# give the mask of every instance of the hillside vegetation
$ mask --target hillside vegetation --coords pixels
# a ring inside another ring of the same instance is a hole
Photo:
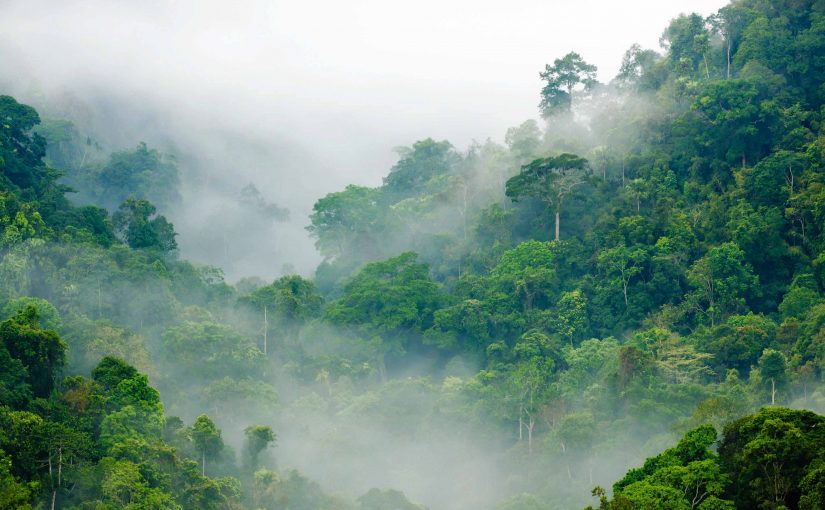
[[[490,140],[462,149],[428,138],[401,149],[379,188],[353,184],[316,201],[306,229],[324,259],[312,278],[288,273],[269,283],[252,276],[230,284],[219,269],[181,260],[168,210],[182,199],[176,159],[142,143],[108,154],[68,119],[42,119],[34,108],[0,95],[0,508],[131,509],[462,509],[537,510],[597,505],[603,509],[821,509],[825,503],[825,113],[825,6],[821,1],[737,0],[711,16],[680,15],[663,32],[660,52],[633,46],[625,54],[619,75],[606,85],[595,81],[595,68],[574,51],[547,64],[536,99],[542,119],[507,129],[503,145]],[[244,190],[241,203],[273,221],[289,215],[252,186]]]

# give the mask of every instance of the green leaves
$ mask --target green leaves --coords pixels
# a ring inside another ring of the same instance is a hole
[[[203,468],[205,471],[205,459],[216,457],[224,447],[221,432],[207,415],[201,414],[195,421],[189,431],[189,435],[195,446],[198,452],[202,455],[204,463]]]
[[[10,357],[17,360],[25,368],[27,376],[27,382],[34,396],[44,398],[48,397],[55,385],[57,377],[65,362],[66,345],[55,331],[40,329],[39,324],[39,317],[35,306],[28,306],[10,319],[0,323],[0,344],[8,353]],[[11,368],[16,374],[15,379],[23,374],[17,369]],[[12,361],[12,367],[16,364]],[[19,387],[17,391],[23,391]]]
[[[693,264],[688,272],[688,281],[696,289],[692,295],[692,303],[709,318],[711,325],[730,314],[744,309],[746,298],[757,291],[758,277],[753,274],[752,269],[746,262],[744,252],[734,243],[724,243],[709,250],[707,254]]]
[[[589,171],[587,160],[573,154],[564,153],[558,156],[537,159],[522,167],[521,172],[507,181],[505,187],[505,195],[515,201],[525,198],[534,198],[552,207],[555,214],[555,240],[559,240],[560,214],[563,201],[579,186],[587,182]]]
[[[134,249],[153,249],[161,251],[171,251],[177,249],[177,244],[175,240],[176,233],[172,224],[168,222],[164,216],[156,215],[156,207],[144,199],[127,198],[112,216],[112,222],[116,233],[120,239]]]
[[[417,191],[431,179],[451,173],[460,160],[460,157],[451,144],[446,141],[437,142],[430,138],[416,142],[411,148],[403,148],[399,150],[400,159],[384,179],[384,188],[390,193],[405,196]]]
[[[778,408],[764,408],[754,415],[729,423],[724,430],[724,436],[719,449],[722,465],[731,475],[733,485],[730,491],[738,508],[749,508],[762,506],[773,508],[799,501],[801,494],[800,483],[807,473],[819,466],[811,462],[825,454],[825,418],[807,411]]]
[[[555,267],[555,256],[549,243],[537,241],[527,241],[504,253],[496,266],[490,273],[491,282],[501,291],[516,297],[524,312],[531,310],[537,302],[546,305],[551,296],[556,292],[558,283]]]
[[[540,78],[546,82],[541,92],[542,99],[539,106],[542,114],[545,118],[559,111],[570,111],[574,89],[581,84],[585,90],[593,88],[597,84],[596,77],[597,66],[586,63],[578,53],[572,51],[563,57],[555,60],[552,66],[547,64],[544,71],[540,73]]]
[[[716,441],[716,430],[710,425],[704,425],[690,431],[681,439],[676,447],[665,451],[659,455],[647,459],[642,468],[631,469],[623,479],[614,485],[614,501],[602,503],[609,509],[634,508],[663,508],[676,510],[705,509],[733,510],[733,503],[722,499],[731,480],[719,463],[717,455],[709,450]]]
[[[327,317],[335,323],[353,325],[368,333],[381,335],[404,330],[421,332],[432,323],[432,315],[441,303],[443,298],[437,284],[430,279],[427,264],[416,263],[417,255],[412,252],[408,252],[385,261],[367,264],[344,286],[344,295],[327,309]]]

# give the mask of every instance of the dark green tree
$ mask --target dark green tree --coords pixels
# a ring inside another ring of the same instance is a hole
[[[597,84],[596,77],[597,66],[587,64],[577,52],[571,52],[561,58],[555,59],[552,66],[547,64],[544,71],[540,73],[540,78],[546,82],[541,92],[541,100],[539,107],[542,115],[546,118],[559,111],[568,112],[572,109],[572,99],[575,88],[581,84],[586,91],[592,88]]]
[[[133,249],[152,249],[165,252],[177,249],[176,234],[173,226],[164,216],[156,215],[156,207],[144,199],[129,198],[121,204],[116,213],[112,217],[112,222],[116,233],[120,239]]]
[[[588,172],[588,165],[587,160],[573,154],[566,153],[558,156],[538,159],[522,167],[521,172],[507,181],[506,186],[506,195],[515,201],[525,198],[535,198],[552,208],[555,215],[555,241],[560,239],[560,216],[563,202],[578,187],[587,182]]]
[[[56,384],[58,376],[65,362],[67,346],[55,331],[40,329],[39,318],[35,306],[28,306],[10,319],[0,323],[0,342],[8,353],[11,359],[19,361],[27,375],[27,382],[34,396],[44,398],[48,397]],[[26,391],[18,383],[13,381],[22,374],[15,362],[11,361],[10,371],[12,379],[12,386],[19,397],[21,391]]]
[[[213,459],[224,449],[224,444],[221,436],[221,432],[210,418],[205,414],[201,414],[195,421],[191,427],[189,433],[192,441],[201,458],[201,474],[205,477],[205,468],[207,458]]]

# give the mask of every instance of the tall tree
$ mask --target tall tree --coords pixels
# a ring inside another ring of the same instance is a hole
[[[546,118],[559,111],[569,112],[572,107],[572,97],[575,89],[578,85],[582,85],[584,89],[590,89],[597,84],[596,77],[597,67],[584,61],[578,53],[571,52],[559,59],[555,59],[552,66],[547,64],[544,71],[540,73],[540,78],[546,82],[541,92],[541,101],[539,107],[544,117]]]
[[[538,159],[522,167],[521,172],[507,181],[505,194],[514,201],[528,197],[537,199],[552,207],[555,215],[555,239],[560,240],[560,215],[563,202],[576,188],[586,182],[589,175],[589,169],[587,160],[573,154],[565,153],[558,156]]]
[[[201,459],[202,475],[205,475],[206,458],[214,458],[220,453],[224,446],[220,431],[209,417],[205,414],[201,414],[195,421],[190,430],[190,436],[194,444],[196,449],[201,455]]]
[[[254,470],[258,468],[260,454],[269,447],[275,444],[276,436],[271,427],[262,425],[248,426],[244,431],[246,439],[244,446],[244,450],[247,457],[246,461],[249,467]]]

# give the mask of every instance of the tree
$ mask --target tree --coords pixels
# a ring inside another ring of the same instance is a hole
[[[343,191],[328,194],[315,203],[310,218],[311,224],[306,228],[315,239],[315,246],[326,259],[335,259],[356,254],[367,259],[383,230],[385,219],[382,215],[383,210],[380,205],[381,189],[350,185]]]
[[[725,494],[730,479],[720,465],[718,455],[709,449],[716,440],[716,430],[710,425],[704,425],[688,432],[675,447],[667,450],[656,456],[646,459],[642,467],[631,469],[623,479],[613,484],[614,500],[608,504],[603,503],[603,507],[612,509],[635,508],[662,508],[684,510],[704,509],[711,510],[731,510],[735,508],[731,502],[720,498]],[[595,491],[593,495],[604,495]]]
[[[730,79],[732,75],[732,56],[737,52],[740,41],[741,43],[742,33],[749,22],[751,21],[749,9],[746,5],[733,3],[725,6],[712,16],[708,20],[714,32],[721,35],[724,40],[725,66],[726,70],[725,75],[726,79]]]
[[[660,45],[668,51],[668,57],[671,67],[676,70],[683,68],[691,75],[699,69],[700,63],[704,63],[704,74],[706,79],[710,79],[710,72],[707,57],[709,49],[710,34],[707,29],[705,20],[699,14],[693,13],[689,15],[682,15],[672,20],[670,24],[660,38]]]
[[[581,84],[586,89],[590,89],[596,85],[596,66],[586,63],[578,53],[571,52],[559,59],[555,59],[552,66],[547,64],[544,71],[540,73],[540,78],[546,82],[541,92],[542,98],[539,107],[545,119],[557,111],[570,111],[572,107],[572,96],[577,85]]]
[[[573,154],[565,153],[558,156],[538,159],[522,167],[521,172],[507,181],[505,194],[514,201],[527,197],[537,199],[553,208],[555,215],[555,241],[560,239],[560,214],[563,201],[573,192],[575,188],[587,182],[588,172],[588,164],[587,160]]]
[[[688,272],[688,281],[696,289],[690,297],[692,303],[710,319],[711,327],[715,324],[718,319],[723,318],[731,313],[745,308],[745,301],[756,289],[758,282],[758,277],[754,275],[751,266],[745,260],[745,255],[739,246],[734,243],[724,243],[709,250],[707,254],[693,264]]]
[[[772,349],[765,349],[759,360],[759,371],[761,379],[770,384],[771,405],[775,405],[776,397],[777,387],[782,388],[785,384],[787,380],[787,362],[785,357],[782,353]]]
[[[267,353],[267,339],[270,319],[288,333],[294,334],[301,325],[320,315],[323,299],[318,293],[314,282],[297,275],[288,275],[280,278],[269,285],[258,288],[250,294],[239,299],[239,303],[249,305],[262,313],[264,317],[263,333],[264,337],[264,354]]]
[[[0,341],[0,405],[9,406],[14,409],[21,409],[26,407],[32,397],[32,393],[27,370],[23,363],[18,359],[12,358],[4,344]]]
[[[20,510],[31,510],[30,497],[30,491],[26,484],[22,483],[13,476],[12,471],[12,463],[8,456],[0,449],[0,508],[14,508]]]
[[[131,197],[150,201],[165,210],[180,201],[178,169],[173,158],[161,154],[156,150],[150,149],[142,142],[133,150],[112,153],[108,162],[96,173],[97,203],[108,208],[113,208]]]
[[[512,350],[516,360],[509,373],[509,387],[513,389],[518,404],[519,430],[519,437],[521,440],[522,426],[527,428],[528,455],[533,453],[533,437],[536,421],[540,410],[552,394],[551,382],[554,377],[555,362],[551,355],[555,354],[551,340],[545,333],[535,330],[523,334]]]
[[[451,144],[446,141],[437,142],[431,138],[415,142],[411,148],[406,147],[398,149],[400,158],[384,179],[384,188],[391,193],[401,196],[406,196],[420,190],[431,179],[451,173],[460,160],[460,157]]]
[[[636,246],[629,248],[623,245],[621,245],[602,251],[598,256],[598,261],[599,265],[611,279],[611,283],[622,289],[625,307],[628,308],[628,289],[631,282],[643,269],[643,265],[647,260],[648,256],[644,249]]]
[[[662,57],[658,53],[653,50],[643,50],[639,44],[633,44],[625,53],[623,57],[619,72],[615,79],[619,86],[626,89],[641,88],[643,83],[649,81],[647,75],[651,72],[653,67]]]
[[[119,239],[134,249],[155,249],[161,251],[171,251],[177,249],[175,238],[176,234],[173,226],[164,216],[156,215],[156,207],[144,199],[127,198],[112,216],[112,222]]]
[[[720,462],[731,478],[732,484],[728,491],[738,508],[793,508],[801,495],[801,482],[815,458],[822,455],[825,442],[825,418],[808,411],[787,409],[779,407],[767,407],[752,415],[741,418],[726,425],[719,447]]]
[[[532,240],[520,244],[514,248],[505,252],[494,269],[490,273],[491,282],[502,291],[517,298],[524,313],[528,312],[538,303],[546,307],[557,289],[558,279],[555,267],[555,256],[549,243]]]
[[[19,103],[10,96],[0,95],[0,191],[18,191],[29,190],[37,197],[42,197],[54,187],[59,173],[43,164],[42,159],[45,155],[46,141],[43,137],[33,132],[33,128],[40,123],[40,117],[32,107]]]
[[[367,264],[345,285],[343,296],[327,308],[326,317],[335,324],[352,326],[374,343],[380,376],[387,377],[384,356],[389,353],[401,354],[405,352],[411,338],[421,333],[432,325],[434,312],[442,305],[443,296],[439,287],[429,276],[429,266],[417,262],[417,255],[412,252],[407,252],[384,261]]]
[[[201,414],[195,421],[190,430],[190,437],[194,444],[196,449],[201,455],[201,459],[202,475],[205,476],[205,467],[207,458],[214,458],[223,450],[224,446],[220,431],[209,417],[205,414]]]
[[[588,304],[584,295],[580,289],[562,293],[556,305],[551,322],[556,332],[570,340],[570,345],[573,346],[575,337],[580,336],[585,330],[587,323],[587,308]]]
[[[511,154],[519,166],[523,165],[533,160],[536,156],[541,143],[541,131],[536,120],[530,119],[515,127],[508,128],[505,135],[505,143],[509,149]]]
[[[34,397],[47,398],[56,384],[57,377],[65,362],[67,346],[54,330],[44,330],[39,327],[39,318],[37,309],[30,305],[10,319],[0,323],[0,345],[4,345],[11,358],[19,361],[26,370],[27,382],[31,389]]]
[[[164,330],[162,334],[163,345],[169,353],[173,355],[175,363],[202,378],[229,373],[235,373],[247,375],[250,368],[263,358],[263,352],[259,349],[254,340],[240,333],[233,327],[216,321],[210,312],[194,306],[186,309],[181,322]]]
[[[257,469],[259,456],[262,452],[275,443],[276,436],[271,427],[262,425],[248,426],[244,431],[246,440],[244,447],[245,453],[247,457],[248,466],[253,470]]]

